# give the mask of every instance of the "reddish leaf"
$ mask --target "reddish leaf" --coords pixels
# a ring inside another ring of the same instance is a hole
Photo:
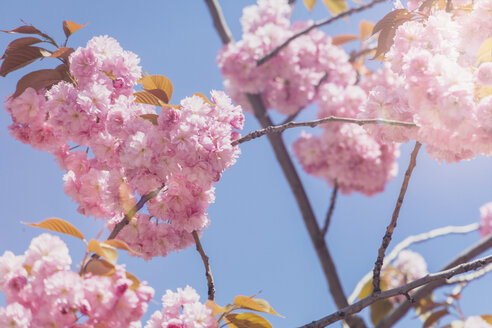
[[[442,317],[450,313],[449,312],[447,309],[443,309],[445,310],[440,310],[432,313],[425,321],[423,325],[423,328],[426,328],[431,326],[438,322]]]
[[[25,47],[18,48],[8,53],[5,58],[0,68],[0,76],[4,77],[9,73],[25,66],[38,59],[43,57],[43,52],[46,52],[47,50],[38,47],[28,46],[23,46]]]
[[[61,47],[56,50],[56,51],[52,53],[49,57],[54,58],[61,58],[65,60],[68,60],[68,58],[74,51],[74,49],[70,47]]]
[[[41,32],[37,29],[34,27],[30,25],[23,25],[25,26],[21,26],[12,30],[0,30],[1,31],[7,33],[12,33],[31,34],[41,34]]]
[[[63,81],[71,82],[63,68],[59,68],[55,69],[45,69],[32,72],[26,75],[19,80],[17,84],[16,90],[13,96],[16,97],[23,93],[26,89],[30,87],[36,90],[39,90],[45,88],[47,89],[53,85]]]
[[[82,25],[74,22],[68,21],[63,21],[63,29],[65,34],[67,38],[72,34],[88,24],[89,23],[86,23]]]
[[[405,9],[396,9],[385,16],[379,21],[376,24],[373,29],[372,34],[373,35],[386,28],[388,28],[392,26],[395,19],[401,16],[409,13],[409,11]]]
[[[397,28],[404,23],[411,20],[415,18],[414,14],[405,9],[398,9],[391,12],[384,17],[375,25],[372,33],[373,35],[380,32],[378,39],[378,45],[376,51],[376,53],[372,59],[375,59],[386,54],[389,50],[393,44]]]
[[[32,37],[24,37],[15,40],[10,43],[7,47],[4,54],[3,55],[0,59],[4,59],[7,55],[17,49],[34,44],[41,42],[42,42],[42,40],[38,38]]]
[[[143,115],[138,115],[142,118],[149,121],[154,125],[158,125],[158,115],[156,114],[141,114]]]

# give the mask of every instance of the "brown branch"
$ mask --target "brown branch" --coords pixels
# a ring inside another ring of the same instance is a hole
[[[215,292],[214,282],[209,262],[209,258],[205,253],[202,246],[197,232],[193,230],[192,234],[196,245],[196,249],[199,253],[203,262],[205,269],[205,273],[207,281],[208,289],[208,299],[213,301],[214,300]]]
[[[163,184],[153,191],[147,194],[143,195],[137,203],[129,212],[125,214],[124,218],[119,222],[116,225],[112,231],[107,239],[114,239],[119,232],[128,224],[133,217],[145,204],[148,201],[159,194],[159,192],[166,186]]]
[[[413,244],[418,243],[442,236],[445,236],[451,234],[463,234],[478,230],[479,223],[474,223],[469,225],[461,226],[448,226],[431,230],[423,233],[407,237],[402,241],[396,245],[390,253],[384,258],[383,269],[390,263],[395,259],[402,250],[407,248]],[[372,277],[372,271],[370,271],[358,282],[351,295],[349,296],[348,301],[349,303],[353,303],[360,293],[364,285],[369,282]]]
[[[301,122],[290,122],[280,125],[274,126],[272,122],[272,124],[263,128],[259,130],[253,131],[249,133],[243,137],[232,142],[233,146],[255,139],[264,135],[276,134],[284,131],[291,128],[302,127],[315,127],[321,124],[332,122],[336,122],[349,123],[356,124],[361,126],[365,124],[383,124],[400,126],[405,127],[416,127],[417,125],[413,123],[408,122],[404,122],[392,120],[378,119],[362,119],[346,118],[331,116],[328,117],[311,121]]]
[[[331,23],[347,16],[353,14],[363,11],[372,7],[378,3],[384,2],[386,0],[373,0],[367,4],[344,11],[337,15],[327,19],[317,22],[310,26],[304,29],[290,37],[279,46],[259,60],[257,62],[257,66],[261,66],[276,55],[291,42],[297,38],[308,33],[314,29]]]
[[[463,263],[469,261],[492,247],[492,234],[491,234],[463,252],[444,267],[441,271],[447,270]],[[375,328],[389,328],[394,326],[394,324],[402,318],[413,305],[407,302],[404,302],[394,309],[384,318],[380,322]],[[436,281],[420,288],[416,291],[412,295],[417,302],[431,294],[435,289],[446,284],[448,281]]]
[[[336,199],[338,191],[338,184],[336,180],[335,181],[330,202],[329,210],[328,210],[324,225],[322,229],[322,235],[325,236],[327,232],[331,219],[332,216],[334,211]]]
[[[488,256],[471,262],[461,264],[445,270],[432,274],[426,276],[399,287],[382,292],[377,294],[373,294],[353,304],[330,315],[306,325],[305,325],[300,328],[315,328],[324,327],[330,324],[343,319],[347,316],[357,313],[366,307],[380,300],[399,295],[408,295],[409,300],[415,300],[414,295],[410,295],[408,292],[421,286],[428,285],[433,282],[445,284],[448,279],[457,275],[460,274],[481,268],[492,262],[492,255]],[[412,307],[412,302],[405,302],[405,304],[410,304]]]
[[[382,243],[378,251],[378,255],[373,271],[373,293],[378,293],[381,291],[380,286],[380,275],[384,260],[386,250],[392,238],[393,231],[396,227],[399,214],[412,172],[416,165],[416,158],[422,143],[416,142],[416,143],[411,155],[410,162],[407,169],[397,202],[394,209],[391,222],[386,228],[386,232],[383,238]]]
[[[222,13],[221,7],[218,5],[217,0],[205,0],[212,18],[215,28],[220,37],[223,44],[225,45],[233,41],[232,34],[226,23]]]

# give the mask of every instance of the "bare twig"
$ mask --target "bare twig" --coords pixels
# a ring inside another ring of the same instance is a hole
[[[416,165],[416,158],[422,143],[416,142],[414,149],[412,152],[409,165],[407,169],[397,202],[394,209],[391,222],[386,228],[386,232],[383,238],[382,243],[378,251],[378,255],[373,271],[373,293],[378,293],[381,291],[380,286],[380,276],[381,270],[384,260],[386,250],[391,240],[393,232],[397,224],[397,221],[399,214],[412,172]]]
[[[478,223],[474,223],[469,225],[461,226],[449,226],[436,229],[423,233],[405,238],[402,242],[398,243],[390,253],[384,258],[383,269],[390,263],[395,259],[402,250],[407,248],[413,244],[418,243],[429,240],[434,238],[451,234],[463,234],[471,232],[477,230],[479,225]],[[372,277],[372,271],[370,271],[358,282],[351,295],[349,296],[348,301],[350,304],[353,303],[360,293],[363,287]]]
[[[332,122],[350,123],[359,125],[370,124],[383,124],[400,126],[405,127],[416,127],[416,124],[408,122],[404,122],[392,120],[378,119],[362,119],[346,118],[331,116],[328,117],[311,121],[301,122],[291,122],[276,126],[272,125],[264,127],[265,128],[259,130],[253,131],[249,133],[243,137],[234,141],[231,145],[237,145],[268,134],[273,134],[280,133],[286,130],[291,128],[302,127],[315,127],[321,124]]]
[[[468,283],[483,276],[489,272],[492,271],[492,264],[490,264],[477,271],[463,276],[457,277],[454,278],[447,281],[448,284],[455,284]]]
[[[325,236],[327,232],[331,219],[332,216],[334,211],[335,205],[338,189],[338,184],[336,180],[335,181],[330,202],[329,210],[328,210],[324,225],[322,229],[322,235]]]
[[[207,281],[208,289],[208,299],[213,301],[214,299],[215,293],[215,289],[214,282],[209,262],[209,258],[205,253],[202,246],[197,232],[193,230],[192,234],[196,245],[196,249],[199,253],[203,262],[205,269],[205,273]]]
[[[272,51],[256,62],[258,66],[263,64],[272,58],[276,55],[291,42],[297,38],[308,33],[314,29],[331,23],[335,21],[350,15],[363,11],[372,7],[378,3],[384,2],[386,0],[374,0],[364,5],[347,10],[337,15],[327,19],[319,21],[295,34],[289,38],[276,48]]]
[[[119,222],[116,225],[112,231],[107,239],[114,239],[119,232],[128,224],[133,217],[145,204],[148,201],[159,194],[159,192],[166,186],[163,184],[153,191],[147,194],[143,195],[137,203],[129,212],[125,214],[124,218]]]
[[[407,295],[411,299],[415,299],[414,295],[410,295],[408,292],[421,286],[428,285],[433,282],[445,284],[448,279],[462,273],[471,271],[483,267],[492,262],[492,255],[488,256],[468,263],[461,264],[446,270],[432,274],[431,274],[402,286],[376,294],[372,294],[356,303],[353,304],[330,315],[306,325],[302,326],[302,328],[315,328],[324,327],[330,324],[343,319],[347,316],[357,313],[366,307],[380,300],[399,295]],[[411,307],[413,302],[405,302],[406,304],[410,304]]]
[[[228,27],[223,16],[222,11],[216,0],[205,0],[212,18],[215,28],[220,37],[223,44],[227,44],[233,41],[232,33]]]
[[[288,116],[281,124],[282,125],[286,124],[293,121],[298,115],[302,110],[303,109],[299,109],[298,111]]]
[[[441,271],[444,271],[471,260],[480,254],[492,248],[492,234],[491,234],[463,252],[444,267]],[[380,321],[376,328],[388,328],[393,327],[396,322],[402,318],[413,305],[407,302],[403,302]],[[435,289],[448,283],[442,280],[438,281],[432,282],[416,290],[412,295],[417,302],[431,294]]]

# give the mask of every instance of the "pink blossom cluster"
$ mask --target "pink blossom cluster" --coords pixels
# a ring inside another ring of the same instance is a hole
[[[398,88],[375,88],[371,93],[362,117],[380,117],[416,123],[419,128],[410,130],[403,128],[371,127],[372,130],[379,129],[387,131],[377,132],[386,138],[398,141],[405,141],[411,138],[426,144],[426,149],[430,156],[440,161],[453,162],[472,158],[478,154],[488,155],[492,154],[492,72],[492,57],[476,57],[480,47],[492,34],[492,14],[490,10],[492,6],[489,0],[474,0],[472,11],[462,7],[471,1],[453,2],[453,8],[450,12],[433,8],[420,18],[406,22],[397,28],[393,46],[386,56],[393,73],[401,77],[402,81]],[[408,8],[414,10],[419,7],[422,1],[411,1]]]
[[[425,276],[428,274],[427,264],[424,258],[418,253],[408,250],[403,250],[398,255],[397,259],[390,266],[385,269],[382,275],[382,279],[386,286],[386,289],[392,289],[401,286]],[[390,299],[392,302],[399,303],[405,300],[405,296],[401,295]]]
[[[138,215],[119,237],[147,258],[166,255],[170,251],[187,247],[193,243],[191,232],[195,230],[200,231],[210,223],[206,211],[214,199],[213,183],[218,181],[223,171],[234,163],[240,151],[237,146],[231,146],[231,142],[240,136],[234,129],[242,129],[244,118],[240,107],[232,105],[225,92],[211,91],[212,103],[200,96],[194,96],[183,99],[178,107],[163,107],[158,114],[152,106],[135,103],[133,93],[138,80],[142,75],[138,57],[133,53],[123,50],[115,39],[105,36],[91,39],[85,48],[79,48],[70,57],[70,71],[75,83],[62,82],[47,90],[36,91],[30,88],[18,97],[7,99],[5,107],[12,117],[13,124],[10,128],[13,136],[35,148],[53,153],[61,168],[66,170],[64,189],[79,205],[78,211],[84,215],[110,219],[110,229],[124,217],[125,205],[122,199],[136,200],[135,194],[144,195],[164,185],[161,193],[149,202],[147,208],[149,215]],[[121,195],[122,185],[128,190],[127,195]],[[156,122],[148,119],[148,114],[156,116]]]
[[[7,250],[0,258],[0,291],[5,293],[7,305],[0,308],[0,327],[36,328],[41,327],[77,327],[81,328],[104,327],[115,327],[127,328],[133,323],[137,323],[146,311],[148,302],[153,298],[154,290],[143,282],[134,291],[131,287],[132,281],[126,278],[124,266],[116,266],[114,274],[110,276],[99,276],[88,273],[82,276],[70,270],[71,258],[64,242],[59,237],[48,234],[43,234],[33,239],[28,249],[24,255],[15,255]]]
[[[258,61],[298,31],[308,26],[312,22],[296,22],[291,25],[289,19],[291,8],[286,0],[259,0],[257,5],[245,8],[241,20],[243,31],[243,35],[240,41],[226,45],[220,51],[217,58],[218,64],[225,79],[225,87],[234,100],[246,109],[251,110],[243,93],[257,94],[261,92],[261,96],[266,108],[270,109],[274,108],[284,114],[289,115],[295,113],[309,105],[315,98],[318,86],[323,81],[344,85],[355,82],[356,75],[348,61],[348,55],[339,47],[333,45],[330,37],[321,31],[315,30],[294,40],[274,57],[263,65],[257,66]]]
[[[217,328],[217,323],[216,318],[213,316],[212,309],[199,302],[199,296],[194,289],[188,286],[183,289],[178,288],[177,292],[172,292],[171,290],[167,290],[165,295],[162,298],[163,310],[154,312],[144,328],[160,328],[164,327],[189,328]]]
[[[362,127],[352,124],[331,123],[322,125],[323,133],[318,136],[303,133],[293,145],[294,152],[306,172],[327,181],[331,185],[337,184],[341,192],[347,194],[355,191],[370,196],[384,190],[385,184],[397,174],[398,168],[396,159],[399,155],[398,144],[371,135]],[[333,83],[325,83],[320,86],[316,101],[319,108],[318,118],[333,116],[355,118],[361,113],[361,108],[368,98],[367,93],[372,83],[387,81],[389,77],[384,69],[369,77],[367,82],[363,76],[360,85],[351,84],[345,85]]]
[[[492,234],[492,202],[491,202],[484,204],[480,209],[481,218],[480,221],[479,232],[482,238],[484,238],[491,234]]]

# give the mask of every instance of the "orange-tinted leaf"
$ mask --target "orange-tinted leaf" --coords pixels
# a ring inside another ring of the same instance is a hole
[[[340,35],[333,37],[332,42],[333,45],[339,46],[351,41],[359,39],[358,38],[358,36],[351,34],[347,34],[345,35]]]
[[[56,50],[56,51],[52,53],[49,57],[54,58],[61,58],[67,60],[68,60],[68,58],[74,51],[74,49],[70,47],[61,47]]]
[[[115,248],[125,250],[131,252],[135,254],[140,254],[140,253],[134,250],[125,242],[121,240],[117,239],[108,239],[110,240],[102,241],[101,244],[103,244],[108,245]]]
[[[16,90],[13,96],[16,97],[23,93],[26,89],[30,87],[36,90],[39,90],[45,88],[47,89],[53,85],[63,81],[71,82],[64,70],[60,68],[61,69],[45,69],[32,72],[26,75],[19,80],[17,84]]]
[[[477,53],[477,63],[480,64],[484,62],[487,62],[492,61],[492,38],[489,38],[483,42],[480,47]]]
[[[8,45],[6,50],[2,57],[0,59],[4,59],[7,55],[17,49],[34,44],[41,42],[42,42],[42,40],[38,38],[32,37],[22,37],[24,38],[19,38],[13,41]]]
[[[128,214],[133,209],[136,204],[136,202],[133,196],[133,192],[130,189],[127,183],[122,179],[121,179],[119,187],[119,200],[124,212],[124,213]]]
[[[6,55],[2,64],[0,68],[0,76],[5,77],[9,73],[25,66],[38,59],[43,57],[42,51],[46,51],[48,50],[39,47],[31,46],[25,46],[16,49],[10,52]]]
[[[41,32],[37,29],[34,27],[30,25],[23,25],[25,26],[21,26],[12,30],[0,30],[1,31],[7,33],[12,33],[31,34],[41,34]]]
[[[67,38],[72,34],[88,24],[88,23],[81,25],[77,23],[69,21],[63,21],[63,29],[65,34]]]
[[[252,313],[242,313],[238,314],[229,314],[224,317],[237,328],[273,328],[273,326],[265,319],[259,315]]]
[[[369,36],[372,34],[373,29],[375,25],[374,23],[365,20],[361,20],[360,25],[359,23],[360,36],[360,40],[364,40]]]
[[[141,114],[140,117],[151,122],[154,125],[158,125],[158,115],[156,114]]]
[[[31,275],[32,267],[31,265],[25,264],[24,263],[23,268],[27,271],[28,275]]]
[[[377,326],[380,321],[393,309],[393,303],[387,299],[383,299],[372,304],[370,308],[370,315],[372,323],[376,326]]]
[[[104,258],[114,265],[116,262],[118,256],[117,252],[114,247],[100,243],[97,239],[93,239],[89,241],[87,248],[88,251],[96,254]]]
[[[207,306],[211,309],[212,309],[214,317],[215,316],[226,312],[230,309],[227,307],[222,307],[218,305],[212,300],[207,300],[205,304]]]
[[[206,103],[212,106],[216,105],[212,103],[206,96],[201,93],[194,93],[193,96],[197,96],[202,98],[204,101]]]
[[[439,321],[442,317],[450,313],[449,312],[447,309],[443,309],[432,313],[425,321],[423,325],[423,328],[427,328],[433,325]]]
[[[41,228],[66,234],[76,237],[83,240],[84,236],[78,229],[68,222],[59,218],[50,218],[38,223],[24,223],[27,225]]]
[[[161,100],[152,94],[146,91],[139,91],[132,94],[136,97],[135,101],[136,103],[140,103],[152,105],[157,106],[161,106],[165,105]]]
[[[140,285],[140,282],[138,278],[132,274],[128,272],[125,273],[127,278],[132,281],[132,285],[130,287],[131,290],[136,291]]]
[[[95,275],[104,276],[111,275],[115,272],[115,268],[114,265],[105,260],[101,259],[91,258],[87,263],[84,268],[83,273],[91,273]]]
[[[243,296],[239,295],[241,296],[236,296],[234,299],[234,304],[243,309],[247,309],[265,313],[268,313],[280,316],[269,304],[266,300],[260,299],[255,299],[251,297]]]
[[[303,0],[303,2],[306,8],[310,11],[311,11],[316,3],[317,0]]]
[[[161,75],[150,75],[143,77],[140,81],[146,91],[161,90],[159,91],[152,92],[152,94],[161,100],[165,103],[169,103],[172,96],[173,90],[173,85],[169,79]]]
[[[347,2],[346,4],[345,0],[323,0],[323,2],[333,16],[345,11],[348,9]]]
[[[480,317],[485,321],[490,324],[492,325],[492,315],[481,315]]]

